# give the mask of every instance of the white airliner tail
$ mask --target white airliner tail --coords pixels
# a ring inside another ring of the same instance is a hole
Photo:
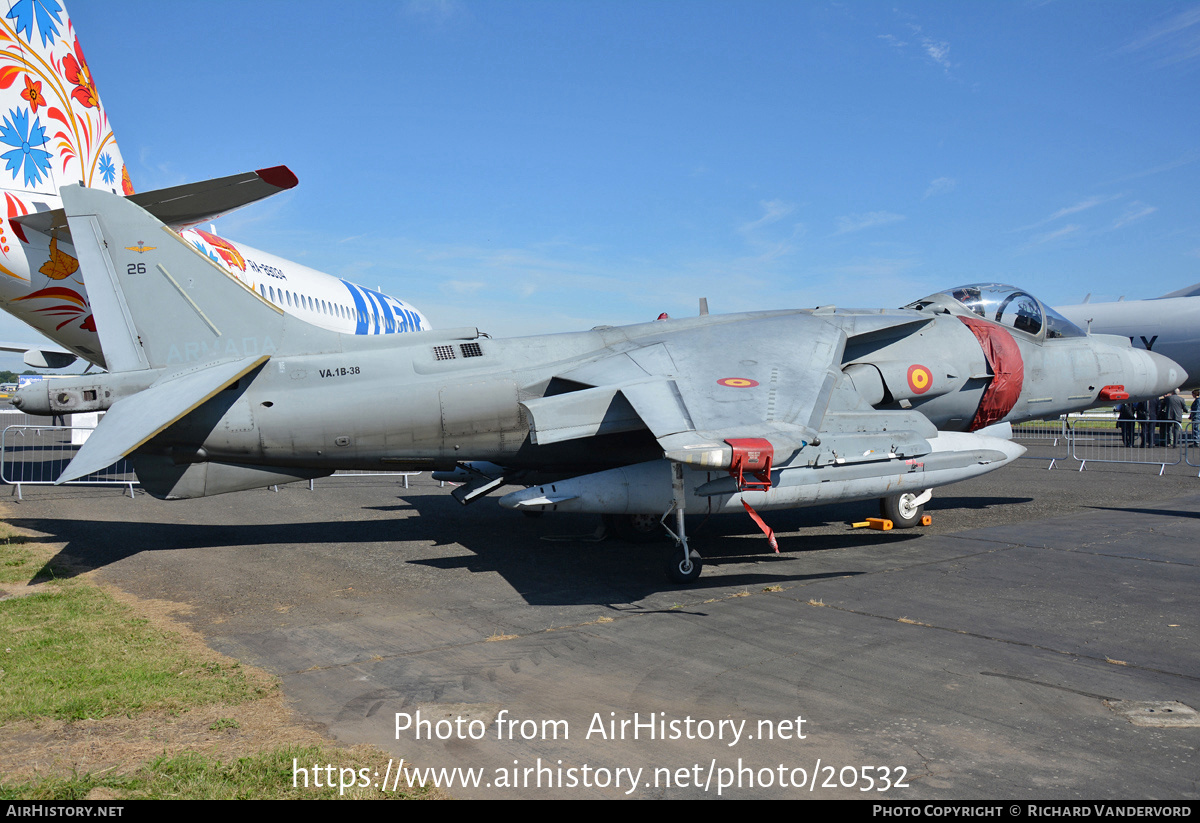
[[[57,0],[0,0],[0,157],[6,161],[0,177],[9,217],[42,209],[51,202],[57,208],[58,191],[63,185],[77,184],[104,189],[116,193],[133,194],[133,188],[87,62],[67,13]]]
[[[82,260],[63,208],[62,191],[72,185],[126,197],[233,278],[280,311],[326,330],[353,335],[376,335],[428,330],[429,322],[416,308],[405,302],[220,237],[197,227],[240,207],[296,186],[297,178],[285,165],[136,194],[77,35],[61,0],[0,0],[0,211],[0,306],[50,338],[57,345],[24,347],[27,365],[63,367],[79,356],[98,366],[112,368],[80,269]],[[0,350],[23,350],[18,344],[0,344]]]

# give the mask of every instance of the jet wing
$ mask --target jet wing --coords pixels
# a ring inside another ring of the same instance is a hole
[[[629,349],[558,375],[561,380],[594,387],[522,402],[530,414],[532,439],[540,444],[644,427],[651,431],[669,459],[698,465],[728,467],[733,452],[726,439],[766,438],[782,459],[816,438],[838,379],[847,336],[839,327],[807,313],[762,318],[753,328],[761,343],[753,355],[747,356],[746,324],[714,322],[657,334]]]
[[[176,228],[185,227],[209,221],[249,204],[296,186],[299,180],[285,165],[131,195],[127,198],[152,214],[160,222]],[[69,239],[67,220],[63,208],[13,217],[14,222],[46,234],[56,230],[61,240]]]

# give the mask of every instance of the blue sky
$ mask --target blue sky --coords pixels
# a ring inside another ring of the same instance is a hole
[[[441,327],[470,324],[499,335],[563,331],[694,313],[702,295],[714,312],[822,305],[893,307],[955,284],[985,280],[1013,282],[1054,303],[1157,296],[1200,280],[1200,4],[1159,2],[647,2],[414,0],[410,2],[72,2],[68,6],[136,187],[145,190],[285,163],[300,177],[299,188],[222,219],[216,229],[228,237],[410,300]]]

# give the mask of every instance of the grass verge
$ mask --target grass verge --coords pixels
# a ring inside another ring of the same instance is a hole
[[[191,751],[171,756],[159,756],[130,772],[120,773],[93,772],[49,777],[27,782],[0,786],[0,800],[167,799],[437,799],[438,791],[423,787],[392,793],[361,786],[360,769],[381,766],[377,752],[341,749],[331,745],[277,747],[226,762]],[[334,785],[313,786],[310,781],[297,778],[295,770],[314,764],[335,764],[355,773],[346,777],[347,788],[341,788],[338,767],[325,777],[332,777]]]
[[[337,787],[339,769],[384,769],[390,755],[371,747],[339,748],[296,720],[271,676],[211,651],[197,635],[172,620],[165,610],[108,591],[52,562],[54,548],[6,531],[0,533],[0,757],[0,799],[91,799],[377,798],[437,797],[439,793],[421,788],[389,793],[357,786],[343,792]],[[294,765],[332,764],[335,786],[316,787],[295,779]]]
[[[263,677],[254,683],[236,662],[196,659],[180,648],[173,633],[155,626],[101,589],[81,579],[47,581],[39,586],[42,591],[0,602],[0,635],[4,644],[0,665],[0,680],[6,697],[0,705],[0,722],[45,717],[66,720],[98,719],[114,715],[129,715],[149,710],[183,711],[192,706],[220,702],[234,704],[258,697],[274,686]]]

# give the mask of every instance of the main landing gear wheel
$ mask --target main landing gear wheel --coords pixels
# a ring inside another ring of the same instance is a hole
[[[668,536],[662,525],[660,517],[652,514],[607,514],[602,516],[608,529],[620,539],[631,543],[640,544],[664,541]]]
[[[666,571],[668,578],[673,582],[679,584],[689,584],[698,580],[701,575],[703,564],[702,559],[694,552],[690,552],[690,556],[685,559],[679,556],[678,550],[672,550],[669,554]]]
[[[915,502],[926,495],[921,494],[905,493],[880,499],[880,512],[881,516],[892,521],[894,528],[901,529],[914,527],[920,524],[924,503]]]

